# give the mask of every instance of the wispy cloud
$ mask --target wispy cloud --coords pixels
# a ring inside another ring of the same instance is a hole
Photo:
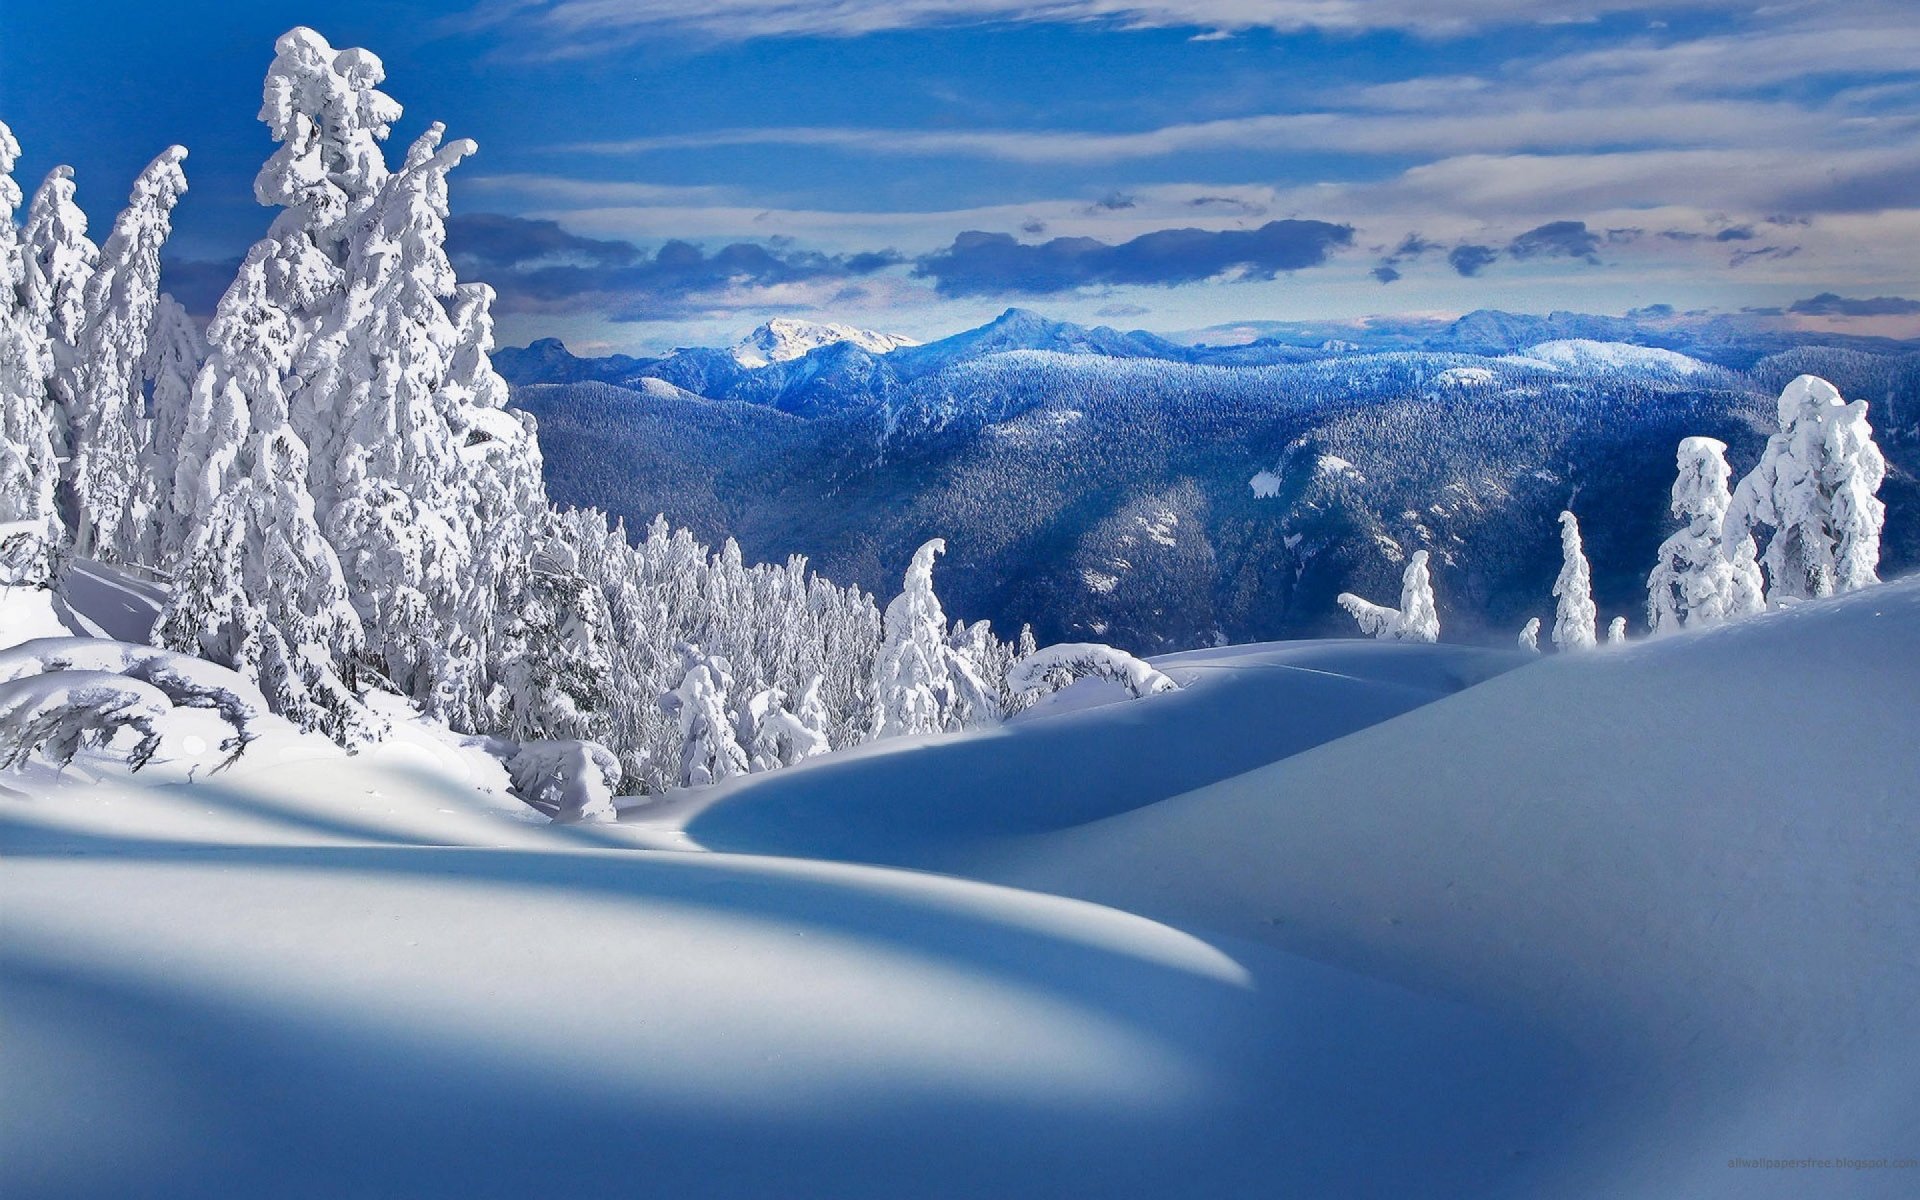
[[[568,144],[554,147],[556,152],[619,155],[751,146],[784,146],[892,156],[965,157],[1028,163],[1109,163],[1224,150],[1317,150],[1359,155],[1445,155],[1621,146],[1760,145],[1831,132],[1833,119],[1786,103],[1737,100],[1673,101],[1623,109],[1611,104],[1518,108],[1505,104],[1500,111],[1406,113],[1325,111],[1244,116],[1125,132],[1101,132],[1078,129],[1010,130],[931,130],[854,127],[756,127]],[[1877,137],[1920,128],[1920,117],[1875,131]]]
[[[549,53],[592,56],[646,37],[688,35],[719,41],[800,37],[853,37],[916,28],[987,24],[1073,23],[1125,28],[1178,28],[1213,34],[1259,29],[1287,32],[1312,29],[1346,32],[1402,30],[1428,35],[1447,35],[1491,27],[1579,23],[1612,14],[1640,12],[1665,16],[1680,11],[1742,11],[1750,6],[1729,0],[1536,0],[1530,4],[1496,0],[816,0],[646,0],[489,0],[462,16],[468,27],[506,24],[536,30]]]

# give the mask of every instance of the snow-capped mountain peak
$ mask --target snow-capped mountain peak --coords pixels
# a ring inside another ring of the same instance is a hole
[[[815,323],[786,318],[775,318],[761,325],[730,349],[732,357],[739,365],[752,369],[799,358],[824,346],[848,342],[872,353],[884,354],[900,347],[918,345],[916,340],[904,336],[861,329],[837,323]]]

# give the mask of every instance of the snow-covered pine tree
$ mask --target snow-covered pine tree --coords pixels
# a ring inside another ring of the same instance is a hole
[[[313,479],[318,512],[368,632],[369,650],[391,681],[435,716],[463,724],[475,717],[467,705],[475,690],[464,682],[484,675],[479,646],[460,626],[474,558],[463,511],[469,498],[461,445],[436,395],[461,337],[442,301],[454,293],[453,272],[444,252],[445,174],[475,147],[467,140],[441,148],[442,127],[436,124],[412,147],[405,168],[390,177],[350,248],[345,300],[330,313],[327,332],[306,345],[303,396],[309,404],[322,404],[331,420],[310,419],[324,433],[319,455],[332,466]]]
[[[1671,496],[1671,512],[1685,523],[1658,548],[1659,560],[1648,580],[1648,624],[1656,632],[1670,632],[1692,624],[1705,624],[1755,612],[1764,606],[1762,582],[1750,534],[1739,535],[1742,546],[1728,547],[1723,541],[1725,518],[1732,499],[1728,484],[1732,474],[1725,458],[1726,444],[1710,437],[1690,437],[1682,440],[1677,451],[1677,473]]]
[[[320,731],[351,747],[384,735],[384,722],[360,703],[355,680],[364,637],[331,546],[320,533],[308,488],[306,447],[289,426],[283,387],[297,335],[294,317],[274,303],[267,275],[278,256],[270,238],[253,247],[208,327],[211,352],[195,388],[211,402],[194,406],[187,441],[197,447],[191,509],[201,515],[176,575],[200,583],[177,587],[154,630],[158,644],[214,660],[256,681],[274,710],[304,728]],[[244,429],[244,441],[232,443],[234,425]]]
[[[177,539],[185,536],[183,516],[175,510],[174,481],[191,421],[195,382],[205,355],[204,339],[184,307],[169,294],[159,295],[140,372],[147,385],[149,423],[131,506],[152,514],[144,529],[133,527],[135,545],[130,560],[157,566],[175,561],[182,547]]]
[[[54,450],[63,461],[55,502],[61,514],[61,534],[71,537],[69,525],[74,504],[71,491],[72,445],[71,419],[77,405],[78,375],[84,357],[87,318],[86,291],[98,260],[98,249],[87,236],[87,218],[76,202],[72,168],[58,165],[49,173],[33,197],[21,235],[25,252],[25,294],[31,316],[45,338],[52,356],[46,383]]]
[[[1779,428],[1769,439],[1758,464],[1736,487],[1725,519],[1723,539],[1737,550],[1739,539],[1768,531],[1763,556],[1769,599],[1803,599],[1829,595],[1876,583],[1883,507],[1874,495],[1885,475],[1885,462],[1873,440],[1865,400],[1847,404],[1829,381],[1804,374],[1785,385],[1777,405]]]
[[[1577,518],[1569,511],[1563,511],[1559,517],[1563,555],[1563,564],[1552,593],[1557,598],[1556,619],[1551,640],[1562,651],[1588,649],[1597,645],[1597,608],[1592,596],[1590,567],[1584,553]]]
[[[500,669],[510,735],[518,741],[561,738],[615,744],[612,734],[612,699],[618,687],[614,676],[613,635],[602,590],[581,572],[581,556],[568,523],[558,514],[549,514],[538,532],[528,576],[518,595],[510,624],[503,630]]]
[[[135,557],[154,518],[149,493],[137,486],[150,433],[146,417],[142,368],[159,301],[160,255],[171,228],[171,213],[188,186],[182,164],[188,153],[177,145],[162,152],[136,178],[128,204],[114,224],[85,290],[86,321],[70,419],[72,528],[76,554],[120,561]]]
[[[45,583],[51,576],[57,551],[64,540],[54,499],[60,469],[56,456],[48,383],[53,364],[44,321],[29,282],[28,251],[13,220],[23,197],[11,174],[20,149],[9,127],[0,122],[0,585]]]
[[[1414,552],[1403,575],[1400,607],[1396,609],[1374,604],[1353,593],[1341,593],[1335,601],[1354,618],[1365,635],[1380,639],[1431,643],[1437,642],[1440,626],[1428,563],[1430,553],[1424,549]]]
[[[945,638],[945,615],[931,582],[934,557],[945,551],[944,539],[934,538],[917,548],[905,575],[903,590],[887,607],[884,619],[884,638],[873,664],[873,710],[870,731],[871,739],[938,732],[946,729],[955,697]]]
[[[1627,639],[1627,619],[1623,616],[1616,616],[1609,622],[1606,640],[1609,645],[1624,644]]]
[[[703,786],[748,772],[750,766],[729,715],[728,697],[733,687],[732,669],[724,657],[709,655],[696,646],[683,647],[684,672],[678,686],[660,697],[662,709],[677,720],[681,743],[679,784],[683,786]]]
[[[740,708],[738,726],[739,740],[746,753],[750,770],[756,772],[779,769],[828,752],[831,748],[824,729],[825,712],[818,700],[818,676],[802,696],[797,711],[788,710],[786,693],[780,688],[764,688],[754,693]]]

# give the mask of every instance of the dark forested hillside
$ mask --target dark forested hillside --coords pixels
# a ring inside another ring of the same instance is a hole
[[[708,539],[736,536],[750,560],[806,553],[830,577],[885,592],[916,545],[934,535],[950,541],[939,584],[954,613],[1008,630],[1030,621],[1042,639],[1096,638],[1141,651],[1352,630],[1333,598],[1344,589],[1391,598],[1407,553],[1430,548],[1447,637],[1508,640],[1528,616],[1549,614],[1559,548],[1554,516],[1568,506],[1581,517],[1602,614],[1643,622],[1645,575],[1670,524],[1666,508],[1678,440],[1698,433],[1726,440],[1737,472],[1750,467],[1770,425],[1773,394],[1796,373],[1815,370],[1869,400],[1891,462],[1885,570],[1897,573],[1920,555],[1908,517],[1919,497],[1908,469],[1920,406],[1920,355],[1803,347],[1759,358],[1745,371],[1619,343],[1552,342],[1529,354],[1274,348],[1231,365],[1152,356],[1158,341],[1007,316],[979,336],[879,355],[841,344],[755,373],[691,351],[620,372],[623,381],[520,386],[516,402],[539,418],[549,486],[559,501],[600,506],[639,523],[659,512]],[[1008,348],[1007,325],[1052,349]],[[726,398],[708,399],[684,389],[718,383]]]

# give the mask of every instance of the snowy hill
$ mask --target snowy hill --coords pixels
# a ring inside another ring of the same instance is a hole
[[[1662,373],[1675,376],[1688,376],[1711,371],[1709,364],[1673,351],[1619,342],[1596,341],[1589,339],[1562,339],[1537,344],[1524,350],[1521,356],[1569,371]]]
[[[281,725],[228,771],[210,774],[177,724],[164,761],[131,778],[102,759],[8,773],[0,791],[2,946],[0,1191],[18,1197],[403,1194],[412,1197],[679,1194],[725,1197],[1163,1196],[1901,1197],[1910,1170],[1733,1170],[1734,1157],[1899,1157],[1920,1115],[1913,998],[1920,993],[1920,812],[1916,806],[1920,583],[1906,581],[1708,631],[1545,660],[1464,648],[1343,642],[1229,648],[1163,659],[1186,691],[1116,704],[1085,683],[1016,723],[978,733],[906,740],[633,809],[620,827],[554,827],[507,797],[492,759],[418,722],[358,757]],[[45,592],[10,597],[4,641],[58,620]]]
[[[730,352],[735,362],[746,368],[758,368],[799,358],[828,345],[850,343],[873,354],[884,354],[901,347],[919,345],[916,340],[904,336],[860,329],[837,323],[815,323],[786,318],[775,318],[761,325],[732,347]]]

